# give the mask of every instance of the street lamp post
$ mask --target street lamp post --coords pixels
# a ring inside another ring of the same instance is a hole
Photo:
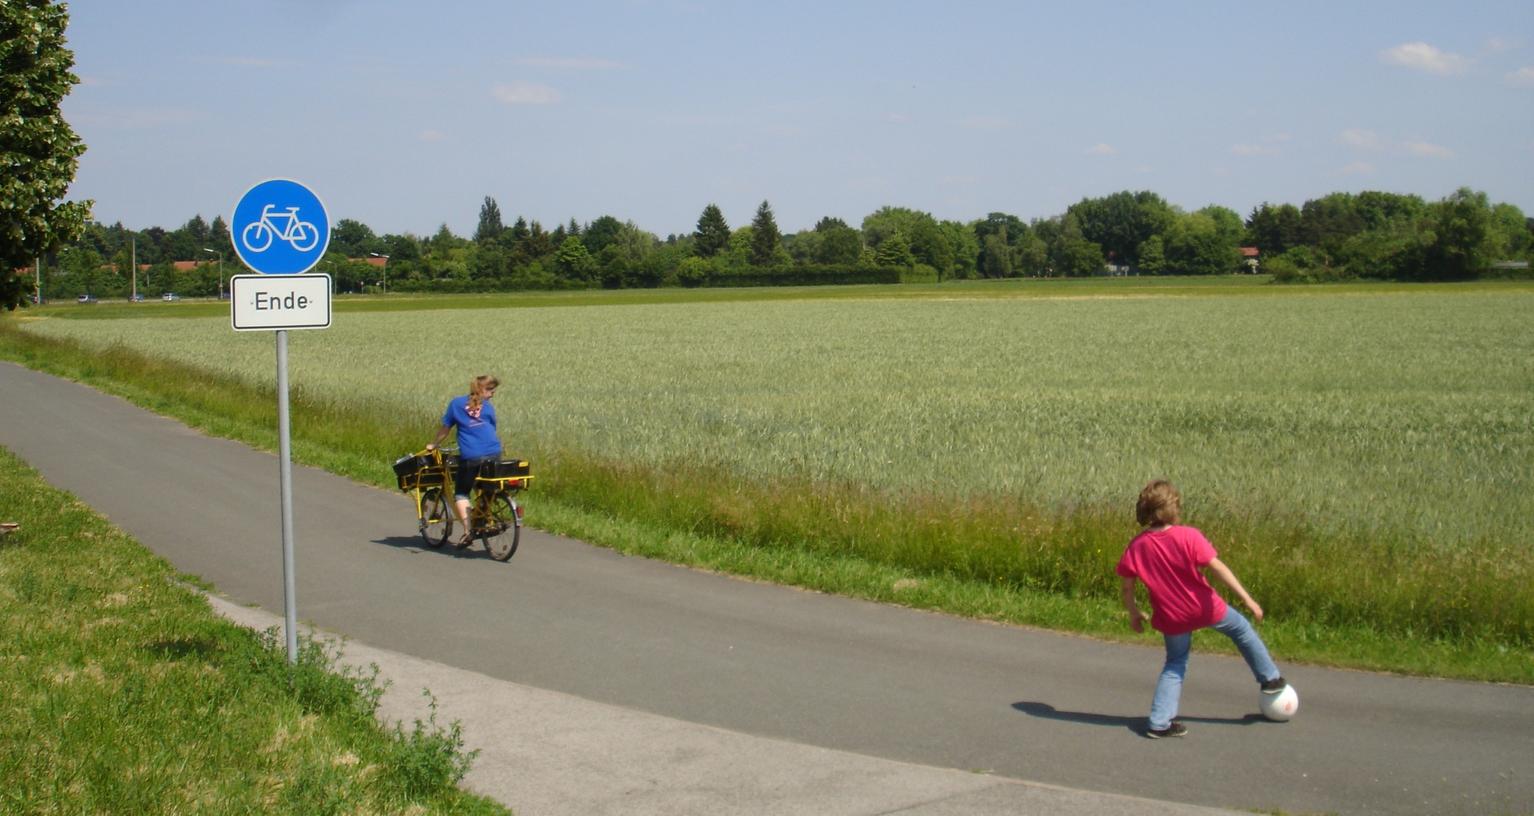
[[[217,275],[218,277],[218,297],[221,302],[224,298],[223,293],[222,258],[223,256],[221,252],[208,248],[203,248],[202,251],[207,253],[214,254],[218,257]]]
[[[369,252],[370,256],[384,259],[384,264],[381,270],[382,277],[381,284],[382,293],[387,294],[387,263],[390,256],[385,254],[374,252]]]

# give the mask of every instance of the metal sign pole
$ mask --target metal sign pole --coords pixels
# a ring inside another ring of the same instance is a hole
[[[331,277],[305,275],[323,258],[330,241],[329,219],[322,201],[304,185],[288,179],[269,179],[250,188],[236,203],[230,222],[230,239],[236,255],[256,276],[237,275],[230,280],[231,326],[236,331],[276,330],[281,534],[287,657],[290,664],[297,664],[296,572],[293,537],[287,329],[324,328],[330,326]]]
[[[296,664],[298,651],[296,625],[296,586],[293,541],[288,374],[287,330],[278,330],[276,334],[280,474],[281,531],[285,602],[285,621],[287,656],[290,664]]]

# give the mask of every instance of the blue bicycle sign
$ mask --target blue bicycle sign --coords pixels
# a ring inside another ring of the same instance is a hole
[[[273,179],[255,185],[238,201],[230,222],[231,239],[237,256],[253,271],[264,274],[301,274],[313,268],[323,256],[330,237],[329,223],[324,206],[313,192],[300,183],[285,179]]]

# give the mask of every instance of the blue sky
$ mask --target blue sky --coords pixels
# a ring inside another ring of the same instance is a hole
[[[659,235],[692,231],[705,204],[718,203],[732,226],[747,224],[763,199],[770,202],[783,232],[802,231],[829,214],[855,225],[882,205],[906,206],[964,222],[1000,210],[1028,219],[1057,215],[1080,198],[1145,188],[1188,210],[1219,203],[1245,216],[1260,201],[1300,203],[1334,191],[1386,190],[1438,199],[1465,185],[1534,214],[1534,6],[1523,2],[1296,2],[1255,4],[1172,2],[707,2],[699,0],[533,3],[500,2],[76,0],[68,35],[82,82],[64,102],[64,113],[88,145],[70,197],[95,199],[95,218],[133,228],[178,226],[195,214],[226,217],[248,187],[273,176],[302,180],[325,200],[331,219],[356,218],[382,233],[432,234],[443,222],[460,235],[472,233],[483,197],[494,196],[508,224],[519,214],[552,226],[611,214]]]

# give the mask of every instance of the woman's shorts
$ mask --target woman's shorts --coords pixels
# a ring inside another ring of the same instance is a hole
[[[456,499],[469,500],[477,476],[483,463],[496,460],[496,456],[468,459],[460,459],[454,481]]]

